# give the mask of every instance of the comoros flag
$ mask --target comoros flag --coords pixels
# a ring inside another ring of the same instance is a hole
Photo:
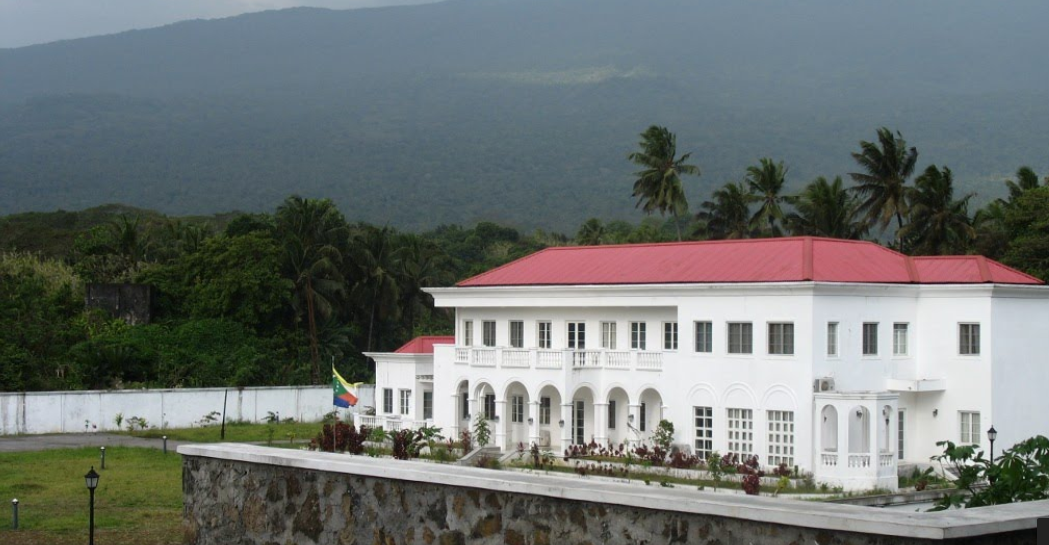
[[[332,370],[333,404],[338,407],[347,408],[355,406],[358,401],[357,390],[361,383],[350,384],[337,372],[333,365]]]

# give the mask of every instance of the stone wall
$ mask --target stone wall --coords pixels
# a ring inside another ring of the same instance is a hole
[[[263,544],[268,545],[315,544],[509,544],[513,545],[674,543],[717,544],[900,544],[957,543],[1035,544],[1036,517],[1049,514],[1048,502],[942,513],[914,514],[861,507],[706,493],[678,488],[668,489],[588,478],[554,476],[275,449],[246,445],[186,445],[178,450],[184,455],[185,543],[205,545]]]

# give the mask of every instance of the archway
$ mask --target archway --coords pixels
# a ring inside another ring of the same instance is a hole
[[[870,414],[867,408],[862,406],[853,406],[847,415],[848,421],[849,444],[848,445],[850,454],[866,454],[870,452]]]
[[[835,407],[831,405],[825,405],[821,412],[821,450],[824,452],[837,452],[838,448],[838,413]]]
[[[606,400],[608,413],[607,425],[608,429],[607,435],[609,442],[615,445],[626,443],[632,434],[628,425],[629,403],[629,398],[627,393],[622,387],[614,387],[608,392]]]
[[[590,442],[594,434],[594,395],[592,390],[588,387],[582,386],[575,391],[572,398],[571,422],[566,424],[571,426],[571,431],[570,438],[572,444],[585,444]]]
[[[545,385],[539,390],[538,425],[539,448],[547,448],[558,451],[564,448],[561,444],[561,430],[563,425],[570,425],[566,422],[561,422],[561,415],[562,397],[560,392],[554,385]]]
[[[505,425],[506,435],[506,442],[505,449],[517,449],[520,445],[525,449],[529,448],[529,404],[530,400],[528,392],[524,385],[519,382],[513,382],[507,385],[503,398],[507,403],[504,417],[505,423],[501,422],[496,425]]]
[[[647,388],[641,392],[639,398],[638,421],[635,425],[642,438],[646,440],[651,437],[655,429],[662,417],[662,398],[658,391],[652,388]]]

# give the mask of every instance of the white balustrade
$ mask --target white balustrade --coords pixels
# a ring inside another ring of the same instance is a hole
[[[473,349],[473,360],[472,365],[479,367],[495,367],[496,363],[496,350],[493,348],[488,348],[484,349]]]
[[[597,368],[601,367],[601,351],[596,351],[576,350],[571,352],[572,366],[576,368],[584,367]]]
[[[871,455],[867,454],[848,454],[848,468],[867,468],[871,466]]]
[[[606,365],[608,368],[623,369],[629,369],[630,365],[630,353],[623,351],[611,351],[606,353]]]
[[[886,467],[894,465],[894,455],[890,453],[883,453],[879,455],[879,465],[882,467]]]
[[[519,349],[504,349],[502,352],[502,357],[501,366],[508,368],[529,368],[529,350]]]
[[[641,351],[637,353],[637,368],[645,370],[662,370],[662,353],[658,352],[651,352]]]
[[[563,357],[562,352],[553,350],[538,350],[537,352],[536,367],[544,369],[560,369],[563,365]]]
[[[455,348],[455,363],[460,364],[469,364],[470,362],[471,348]]]
[[[838,464],[838,455],[835,453],[827,454],[829,453],[821,453],[821,465],[825,467],[836,467]]]

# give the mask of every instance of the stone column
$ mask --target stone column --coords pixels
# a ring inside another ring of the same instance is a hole
[[[573,441],[572,431],[573,427],[572,416],[572,403],[561,404],[561,417],[560,421],[564,423],[561,427],[561,448],[562,450],[568,447]]]
[[[605,445],[608,441],[608,403],[594,403],[594,441],[599,445]]]
[[[507,449],[507,429],[509,425],[509,415],[506,414],[506,408],[507,404],[506,400],[497,400],[495,403],[495,418],[493,434],[494,440],[494,445],[503,450]]]
[[[452,416],[451,421],[453,424],[450,431],[450,436],[453,440],[457,440],[462,430],[462,417],[461,397],[459,393],[451,394],[451,400]]]
[[[529,440],[528,448],[532,443],[539,444],[539,405],[540,405],[539,401],[533,401],[528,404],[528,418]]]

